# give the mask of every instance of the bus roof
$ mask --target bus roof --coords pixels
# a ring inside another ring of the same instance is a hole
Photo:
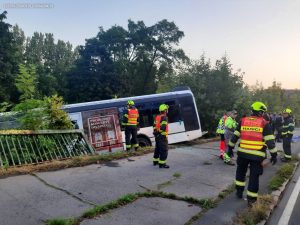
[[[122,98],[113,99],[96,101],[87,102],[71,104],[64,105],[63,108],[64,109],[68,111],[70,111],[68,109],[80,108],[85,107],[97,105],[117,103],[123,103],[129,100],[129,99],[132,100],[136,101],[137,100],[142,100],[161,99],[166,99],[166,97],[174,97],[177,95],[193,95],[191,91],[192,90],[184,90],[180,91],[174,91],[163,93],[158,94],[154,94],[138,96]]]

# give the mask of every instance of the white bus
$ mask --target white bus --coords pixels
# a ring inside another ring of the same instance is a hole
[[[168,117],[169,123],[169,131],[168,142],[170,144],[193,140],[202,136],[200,121],[194,97],[190,89],[186,87],[177,88],[170,92],[165,93],[114,99],[108,100],[88,102],[65,105],[63,108],[69,115],[72,121],[77,122],[79,128],[84,130],[94,148],[99,151],[104,150],[112,151],[117,150],[124,149],[125,145],[125,135],[120,124],[126,109],[127,101],[130,99],[134,101],[140,115],[139,123],[138,140],[140,146],[150,146],[154,144],[153,127],[153,121],[155,117],[159,112],[158,109],[160,104],[164,103],[169,105]]]

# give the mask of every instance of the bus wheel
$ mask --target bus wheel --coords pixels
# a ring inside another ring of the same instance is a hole
[[[151,144],[150,140],[145,137],[138,137],[138,142],[140,147],[144,147],[151,146]]]

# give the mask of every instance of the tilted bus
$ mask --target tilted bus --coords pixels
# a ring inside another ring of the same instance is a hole
[[[80,129],[83,129],[88,138],[95,149],[100,151],[105,150],[111,151],[123,149],[125,145],[125,135],[120,123],[126,110],[127,101],[130,99],[134,101],[140,115],[139,123],[138,140],[140,146],[150,146],[154,144],[153,127],[153,121],[158,112],[159,105],[163,103],[169,105],[168,117],[169,121],[169,131],[168,142],[170,144],[193,140],[202,136],[200,121],[195,101],[193,94],[189,88],[178,88],[173,91],[165,93],[147,95],[99,101],[88,102],[64,105],[63,109],[69,114],[71,120],[76,121]]]

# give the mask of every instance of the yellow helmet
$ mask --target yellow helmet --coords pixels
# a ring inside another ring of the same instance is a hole
[[[127,105],[131,106],[135,104],[133,100],[128,100]]]
[[[266,112],[267,110],[267,108],[265,104],[261,102],[257,101],[258,102],[254,102],[251,106],[251,107],[253,111],[259,111]]]
[[[283,110],[283,113],[291,114],[292,112],[293,111],[289,108],[287,108]]]
[[[161,104],[159,107],[159,111],[161,112],[166,111],[169,107],[169,106],[165,104]]]

